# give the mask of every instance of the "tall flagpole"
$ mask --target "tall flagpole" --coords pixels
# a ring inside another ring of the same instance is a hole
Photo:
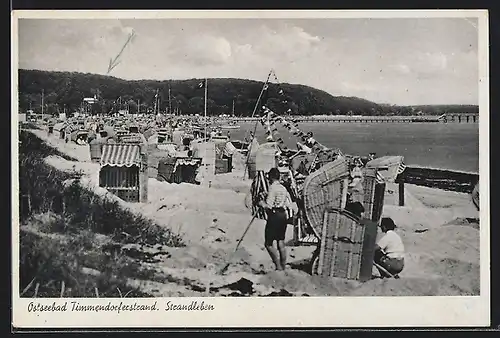
[[[154,106],[154,110],[153,114],[156,115],[157,103],[157,91],[156,91],[154,99],[155,99]]]
[[[204,159],[205,163],[204,165],[205,171],[205,179],[206,181],[208,175],[207,158],[207,148],[209,144],[208,142],[207,135],[207,91],[208,83],[207,78],[205,78],[204,89],[204,125],[204,136],[205,140],[204,155]]]
[[[172,114],[171,107],[171,89],[169,85],[169,108],[168,106],[169,112],[167,113]]]
[[[266,85],[267,87],[271,76],[274,72],[272,68],[269,73],[265,82],[264,83],[259,95],[251,116],[253,118],[257,110],[258,105],[259,107],[260,100],[265,90],[267,90]],[[255,123],[253,131],[253,137],[250,141],[250,143],[248,147],[247,157],[246,158],[244,172],[243,179],[245,178],[249,161],[250,155],[251,149],[252,151],[253,138],[255,138],[255,135],[258,124],[258,119]],[[246,139],[247,132],[245,132],[245,137]]]
[[[157,110],[157,114],[160,114],[161,110],[161,103],[158,90],[157,91],[157,99],[158,103],[157,106],[158,106]]]
[[[205,139],[207,136],[207,85],[208,87],[207,79],[205,79],[205,85],[204,87],[205,91],[204,106],[204,110],[205,128]]]

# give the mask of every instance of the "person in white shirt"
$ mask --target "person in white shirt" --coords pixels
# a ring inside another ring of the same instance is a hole
[[[378,242],[375,247],[375,255],[374,260],[375,262],[394,276],[399,274],[404,269],[404,245],[401,238],[394,230],[396,226],[394,222],[391,218],[382,218],[380,227],[385,234]],[[379,271],[382,277],[390,277],[383,270],[379,269]]]

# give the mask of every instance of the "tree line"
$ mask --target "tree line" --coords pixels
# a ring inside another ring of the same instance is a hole
[[[112,113],[125,109],[131,113],[142,112],[151,112],[155,109],[162,112],[189,114],[203,113],[205,104],[204,90],[198,86],[203,79],[171,80],[162,81],[148,80],[126,80],[115,77],[84,73],[31,70],[20,69],[19,74],[19,107],[21,111],[33,110],[40,113],[43,95],[44,112],[51,114],[78,111],[82,109],[95,113]],[[324,91],[304,85],[270,83],[262,96],[256,114],[260,114],[260,106],[265,105],[277,113],[295,115],[414,115],[420,112],[427,115],[436,115],[444,113],[478,112],[478,106],[450,105],[407,106],[383,105],[356,97],[334,96]],[[237,116],[251,116],[264,83],[259,81],[229,78],[210,78],[208,83],[207,113],[210,115],[233,114]],[[95,104],[84,104],[83,98],[96,98]]]

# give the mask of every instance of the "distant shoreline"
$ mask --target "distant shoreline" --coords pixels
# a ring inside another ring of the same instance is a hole
[[[407,165],[406,169],[403,174],[403,180],[405,183],[451,191],[466,193],[471,193],[479,179],[479,174],[477,173],[466,172],[457,170],[441,169],[429,168]]]
[[[471,171],[467,171],[455,169],[438,168],[432,167],[421,166],[416,164],[409,164],[408,163],[407,168],[413,168],[419,170],[428,170],[446,172],[451,172],[459,174],[470,175],[474,175],[479,176],[479,172]]]

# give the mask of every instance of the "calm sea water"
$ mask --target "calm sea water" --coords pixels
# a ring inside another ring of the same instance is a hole
[[[305,132],[312,131],[316,140],[329,147],[338,147],[345,153],[362,156],[367,155],[371,152],[376,152],[377,156],[392,155],[403,155],[407,165],[475,172],[479,172],[479,124],[455,123],[444,124],[440,123],[421,123],[403,124],[383,123],[375,124],[333,123],[300,123],[299,128]],[[231,138],[243,140],[246,132],[254,129],[254,123],[241,123],[241,128],[237,130],[230,130]],[[299,139],[280,126],[278,126],[279,133],[289,148],[296,148],[296,143]],[[265,138],[265,130],[259,122],[256,134],[259,142],[263,142]]]

